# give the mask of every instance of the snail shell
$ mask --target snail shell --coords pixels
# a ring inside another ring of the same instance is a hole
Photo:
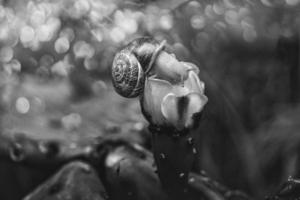
[[[117,92],[121,95],[128,98],[133,98],[139,96],[142,90],[144,85],[145,75],[144,71],[135,56],[127,50],[124,50],[116,54],[113,64],[112,70],[113,84]]]
[[[130,43],[122,50],[116,54],[112,66],[112,79],[114,87],[117,93],[124,97],[129,98],[133,98],[138,96],[143,93],[145,79],[152,67],[159,53],[164,47],[165,41],[159,43],[151,38],[138,38]]]

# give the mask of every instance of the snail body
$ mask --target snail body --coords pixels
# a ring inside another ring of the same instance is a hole
[[[113,84],[117,93],[124,97],[128,98],[132,98],[140,96],[143,92],[145,79],[148,75],[159,53],[164,47],[165,42],[159,43],[151,38],[140,38],[133,41],[127,45],[124,49],[117,53],[114,59],[111,72]]]

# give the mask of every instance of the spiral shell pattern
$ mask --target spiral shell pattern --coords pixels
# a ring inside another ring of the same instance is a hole
[[[133,98],[139,96],[142,92],[144,85],[145,76],[144,71],[135,56],[128,51],[124,50],[123,50],[116,55],[113,62],[112,72],[112,76],[113,84],[115,88],[117,93],[118,93],[122,96],[128,98]]]
[[[165,40],[159,43],[152,38],[148,37],[142,37],[134,40],[124,47],[124,49],[117,53],[114,59],[112,67],[112,78],[114,87],[117,93],[124,97],[128,98],[132,98],[140,96],[143,92],[145,79],[149,74],[151,70],[160,51],[164,50],[165,44]]]

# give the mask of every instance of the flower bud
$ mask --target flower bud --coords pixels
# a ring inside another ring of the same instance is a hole
[[[152,76],[148,77],[145,82],[144,94],[141,102],[146,115],[151,116],[150,122],[156,125],[171,126],[179,130],[192,127],[194,124],[194,115],[201,112],[208,100],[204,93],[204,84],[198,77],[199,70],[195,65],[184,62],[179,62],[176,58],[165,52],[161,52],[156,61],[151,72]]]

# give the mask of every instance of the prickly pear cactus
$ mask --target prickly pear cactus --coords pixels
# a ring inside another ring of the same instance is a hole
[[[174,199],[178,199],[187,198],[189,194],[188,184],[188,176],[195,163],[198,151],[194,145],[195,139],[193,130],[197,127],[204,106],[207,102],[207,98],[204,94],[204,83],[198,78],[199,70],[194,64],[185,62],[178,61],[175,56],[166,52],[162,46],[166,43],[162,42],[155,48],[152,44],[159,44],[159,42],[149,39],[145,40],[137,39],[139,41],[143,41],[132,47],[127,56],[135,61],[135,66],[141,66],[141,69],[147,69],[143,72],[145,76],[139,76],[135,77],[129,72],[135,68],[129,64],[123,65],[121,71],[118,67],[118,72],[124,72],[125,82],[120,86],[124,85],[132,79],[136,80],[143,78],[142,83],[144,83],[141,94],[139,95],[142,112],[150,124],[149,128],[152,133],[152,145],[154,156],[157,166],[158,174],[163,186]],[[145,63],[146,58],[151,58],[151,63]],[[113,75],[113,79],[118,78]],[[131,43],[138,43],[134,41]]]
[[[179,198],[185,197],[189,194],[188,179],[189,173],[195,165],[196,160],[198,151],[194,144],[195,139],[193,137],[195,133],[190,132],[186,133],[179,133],[171,129],[158,129],[150,128],[153,135],[153,151],[158,170],[158,174],[163,185],[165,190],[170,194]]]

